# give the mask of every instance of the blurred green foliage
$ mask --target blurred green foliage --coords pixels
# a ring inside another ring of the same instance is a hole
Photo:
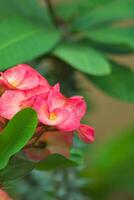
[[[87,184],[87,185],[83,190],[84,192],[94,196],[94,199],[108,199],[108,196],[115,191],[119,191],[120,189],[133,194],[134,196],[134,189],[133,191],[134,185],[134,146],[134,128],[129,128],[128,130],[124,131],[116,136],[110,138],[98,147],[93,149],[90,153],[90,157],[91,155],[89,166],[81,172],[81,176],[86,178],[88,177],[92,180],[91,183],[93,184]]]

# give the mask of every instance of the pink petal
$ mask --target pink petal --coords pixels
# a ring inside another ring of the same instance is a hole
[[[25,69],[27,73],[26,72],[25,79],[30,82],[30,77],[32,82],[31,81],[32,85],[31,88],[25,88],[28,89],[32,89],[36,87],[39,87],[40,85],[40,93],[42,93],[41,91],[44,87],[45,91],[45,92],[50,90],[51,87],[47,80],[39,73],[35,69],[30,66],[26,64],[22,64],[22,65]],[[35,80],[33,80],[34,76],[35,78]],[[39,88],[38,89],[39,91]]]
[[[30,107],[34,108],[38,113],[39,111],[41,107],[41,105],[42,107],[44,103],[46,106],[46,103],[47,93],[44,94],[36,95],[26,99],[26,100],[23,101],[21,105],[24,107]]]
[[[83,96],[73,96],[71,97],[70,98],[70,99],[77,100],[79,100],[83,99]]]
[[[69,132],[73,131],[79,128],[80,124],[80,120],[78,118],[75,113],[71,112],[73,113],[70,113],[70,116],[64,121],[58,125],[56,126],[58,130]]]
[[[60,84],[58,83],[54,85],[53,88],[55,90],[58,92],[60,92]]]
[[[64,106],[66,102],[66,99],[64,95],[58,91],[57,92],[57,87],[54,86],[50,91],[48,97],[47,103],[48,105],[49,111],[52,111],[54,109],[59,108]]]
[[[27,65],[23,64],[19,65],[15,66],[17,67],[10,68],[14,71],[17,71],[20,75],[21,77],[21,72],[23,69],[25,73],[23,78],[19,84],[18,84],[17,88],[20,89],[25,90],[33,88],[39,85],[39,78],[35,70],[31,67]],[[18,78],[19,80],[19,75]],[[17,81],[17,78],[16,79]]]
[[[47,80],[40,74],[34,69],[28,65],[24,64],[23,63],[23,68],[24,66],[26,71],[25,78],[24,82],[20,83],[23,84],[20,86],[25,87],[23,88],[27,90],[29,89],[36,88],[34,87],[42,86],[41,89],[44,87],[46,91],[50,90],[50,86]],[[30,83],[30,87],[29,85]]]
[[[82,140],[86,143],[92,143],[94,140],[94,132],[95,132],[93,127],[86,125],[82,124],[82,126],[81,124],[78,130],[78,135],[80,138]]]
[[[85,115],[86,111],[87,108],[86,103],[83,98],[84,97],[79,96],[75,96],[68,99],[67,107],[70,111],[71,112],[75,112],[78,118],[80,119]]]
[[[78,96],[76,97],[72,97],[68,99],[67,99],[66,103],[67,102],[65,106],[63,107],[65,108],[69,111],[70,115],[65,121],[57,126],[58,129],[63,131],[67,131],[68,132],[73,131],[79,128],[80,124],[80,122],[81,118],[85,115],[86,109],[86,104],[82,97],[78,97]]]
[[[41,95],[45,95],[46,96],[47,95],[48,97],[48,93],[50,89],[47,87],[47,88],[42,85],[38,85],[38,86],[29,90],[25,90],[25,95],[26,93],[27,98],[29,98],[39,95],[40,96]]]
[[[5,84],[11,88],[15,88],[18,87],[18,86],[21,82],[21,80],[22,82],[25,76],[25,72],[26,73],[24,68],[23,67],[19,67],[17,66],[12,68],[11,68],[7,70],[3,73],[1,73],[2,77],[5,82]]]
[[[21,102],[26,98],[24,93],[21,91],[11,90],[7,90],[9,91],[5,91],[5,93],[1,96],[0,101],[0,116],[1,116],[7,119],[11,119],[16,113],[22,109],[21,106]]]
[[[54,126],[59,124],[66,120],[69,116],[69,112],[66,109],[62,108],[58,108],[54,110],[51,112],[49,112],[48,108],[47,110],[47,105],[43,105],[40,109],[38,113],[39,115],[39,119],[43,124],[48,125],[54,125]]]
[[[38,72],[28,65],[24,64],[21,64],[7,70],[3,73],[1,73],[2,78],[7,86],[8,87],[12,89],[14,89],[29,90],[39,86],[44,86],[46,90],[50,90],[50,86],[46,79],[38,73]]]

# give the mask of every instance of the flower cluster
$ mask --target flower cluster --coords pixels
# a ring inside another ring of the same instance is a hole
[[[45,158],[45,156],[51,153],[59,153],[63,155],[67,156],[69,155],[68,150],[72,143],[73,133],[75,131],[77,132],[80,139],[87,143],[93,142],[94,138],[94,129],[90,126],[82,124],[80,122],[86,112],[86,104],[82,96],[75,96],[68,98],[63,95],[60,91],[60,86],[58,83],[52,87],[46,79],[30,66],[25,64],[21,64],[12,68],[0,73],[1,74],[0,81],[0,95],[1,93],[0,102],[0,116],[5,119],[9,120],[19,111],[27,107],[31,107],[37,112],[39,123],[37,130],[34,136],[27,146],[26,145],[25,152],[31,157],[38,160],[42,159],[42,154]],[[37,152],[37,146],[40,147]]]

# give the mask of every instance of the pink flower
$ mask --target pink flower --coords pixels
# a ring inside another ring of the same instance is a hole
[[[46,125],[51,125],[55,126],[58,130],[62,131],[69,132],[73,131],[79,128],[81,119],[84,115],[86,111],[86,106],[85,102],[82,97],[76,96],[71,98],[67,98],[58,91],[56,87],[53,87],[48,94],[47,98],[44,98],[40,96],[36,96],[36,100],[33,104],[32,102],[33,109],[34,107],[37,112],[39,117],[40,122],[41,122]]]
[[[42,123],[46,125],[55,126],[66,120],[69,116],[69,114],[68,110],[63,107],[60,107],[58,106],[54,108],[52,104],[51,106],[52,100],[49,98],[51,98],[51,91],[55,90],[53,91],[60,93],[58,92],[59,88],[59,84],[56,84],[50,91],[50,92],[43,94],[37,95],[30,98],[23,102],[23,104],[21,105],[25,106],[23,107],[28,106],[33,108],[37,111],[39,120]],[[58,101],[55,101],[55,105],[58,104]],[[54,97],[54,96],[52,97],[53,99]],[[61,103],[60,101],[59,103]]]
[[[78,134],[79,138],[85,142],[86,143],[92,143],[94,140],[94,128],[90,126],[82,124],[81,124],[78,130]]]
[[[44,126],[52,126],[56,133],[54,135],[49,133],[49,139],[51,134],[56,138],[57,136],[56,132],[61,132],[62,136],[66,133],[70,134],[71,132],[76,131],[78,132],[78,136],[86,143],[94,142],[94,130],[91,126],[81,124],[81,120],[84,116],[86,112],[86,104],[82,96],[76,96],[68,98],[63,95],[60,91],[60,85],[56,84],[54,87],[50,86],[46,79],[42,76],[30,66],[25,64],[21,64],[7,70],[3,74],[1,71],[0,84],[0,115],[1,117],[9,120],[19,111],[26,107],[31,107],[37,111],[38,117],[40,123]]]
[[[56,131],[46,131],[48,132],[44,132],[36,143],[36,148],[33,147],[29,148],[25,148],[24,151],[28,157],[32,160],[37,161],[45,159],[48,155],[53,154],[58,154],[62,155],[66,157],[69,157],[70,153],[70,150],[72,143],[73,134],[71,133],[67,133]],[[34,141],[33,139],[32,142]],[[31,145],[31,142],[30,143]]]
[[[1,189],[0,190],[0,200],[14,200],[10,198],[6,192]]]
[[[6,119],[10,119],[19,111],[24,107],[22,107],[22,103],[26,98],[26,96],[24,92],[15,90],[11,91],[13,90],[7,90],[7,92],[6,90],[2,96],[1,95],[0,102],[0,116],[6,118]]]
[[[86,104],[83,98],[84,97],[79,96],[76,96],[66,99],[66,102],[64,106],[68,111],[70,114],[70,115],[67,120],[66,120],[62,123],[58,125],[57,126],[58,129],[64,131],[74,131],[78,129],[80,125],[80,122],[82,118],[85,114],[86,110]]]
[[[21,90],[26,91],[27,95],[32,96],[32,94],[37,94],[41,92],[47,92],[50,90],[50,86],[47,80],[38,73],[38,72],[28,65],[24,64],[19,64],[21,65],[18,65],[5,71],[4,74],[2,71],[1,74],[1,79],[6,87],[8,88],[6,89],[17,89]]]

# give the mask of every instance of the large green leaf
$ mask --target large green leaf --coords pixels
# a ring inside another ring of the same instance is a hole
[[[110,28],[105,28],[99,29],[95,31],[89,31],[85,33],[84,32],[84,36],[97,42],[104,43],[102,44],[115,45],[122,45],[127,46],[134,49],[134,27],[126,27],[128,28],[120,27],[108,27]]]
[[[134,72],[130,69],[127,67],[120,66],[116,64],[113,63],[112,66],[112,73],[106,76],[96,77],[98,76],[88,76],[89,80],[91,80],[97,87],[101,89],[105,92],[111,96],[118,98],[122,100],[130,102],[134,102]]]
[[[8,16],[14,15],[14,13],[20,15],[30,17],[28,18],[33,19],[41,21],[44,23],[44,22],[48,22],[51,23],[51,19],[46,8],[45,7],[45,2],[43,3],[37,0],[9,0],[11,1],[5,0],[0,0],[0,18],[4,18]]]
[[[1,183],[5,183],[7,182],[16,180],[23,177],[33,169],[35,165],[35,163],[21,159],[14,157],[9,161],[9,162],[7,166],[1,171],[0,176],[0,181]]]
[[[26,18],[20,17],[16,16],[18,17],[7,18],[9,19],[5,20],[0,23],[0,63],[1,69],[5,69],[13,65],[20,63],[25,62],[47,53],[56,45],[59,40],[60,35],[59,34],[59,33],[55,28],[42,26],[42,24],[35,23],[32,21],[30,21]]]
[[[111,3],[107,5],[103,4],[102,7],[82,15],[76,19],[73,23],[73,29],[78,29],[78,30],[91,28],[92,27],[96,28],[100,26],[103,26],[114,21],[117,21],[127,19],[134,19],[134,11],[133,13],[134,7],[134,1],[132,0],[118,0],[116,1]]]
[[[38,0],[10,0],[12,2],[12,6],[15,8],[17,13],[28,17],[31,18],[35,19],[36,20],[42,21],[44,24],[44,22],[51,23],[51,18],[49,14],[47,8],[46,10],[45,2],[42,2]],[[9,0],[5,0],[7,1]]]
[[[8,124],[5,129],[1,132],[0,137],[0,170],[4,168],[8,162],[9,158],[17,152],[22,149],[32,136],[34,132],[37,125],[37,116],[35,111],[30,108],[27,108],[23,110],[16,114]]]
[[[102,54],[91,48],[87,46],[84,46],[78,45],[75,43],[73,44],[67,44],[57,47],[53,52],[54,55],[63,60],[69,64],[76,69],[86,73],[89,74],[96,75],[100,75],[109,74],[111,70],[110,71],[110,66],[108,61],[104,58]]]
[[[15,8],[16,7],[12,6],[12,2],[10,1],[9,0],[7,4],[7,1],[1,0],[0,3],[0,20],[7,17],[8,16],[14,13],[15,13]]]

